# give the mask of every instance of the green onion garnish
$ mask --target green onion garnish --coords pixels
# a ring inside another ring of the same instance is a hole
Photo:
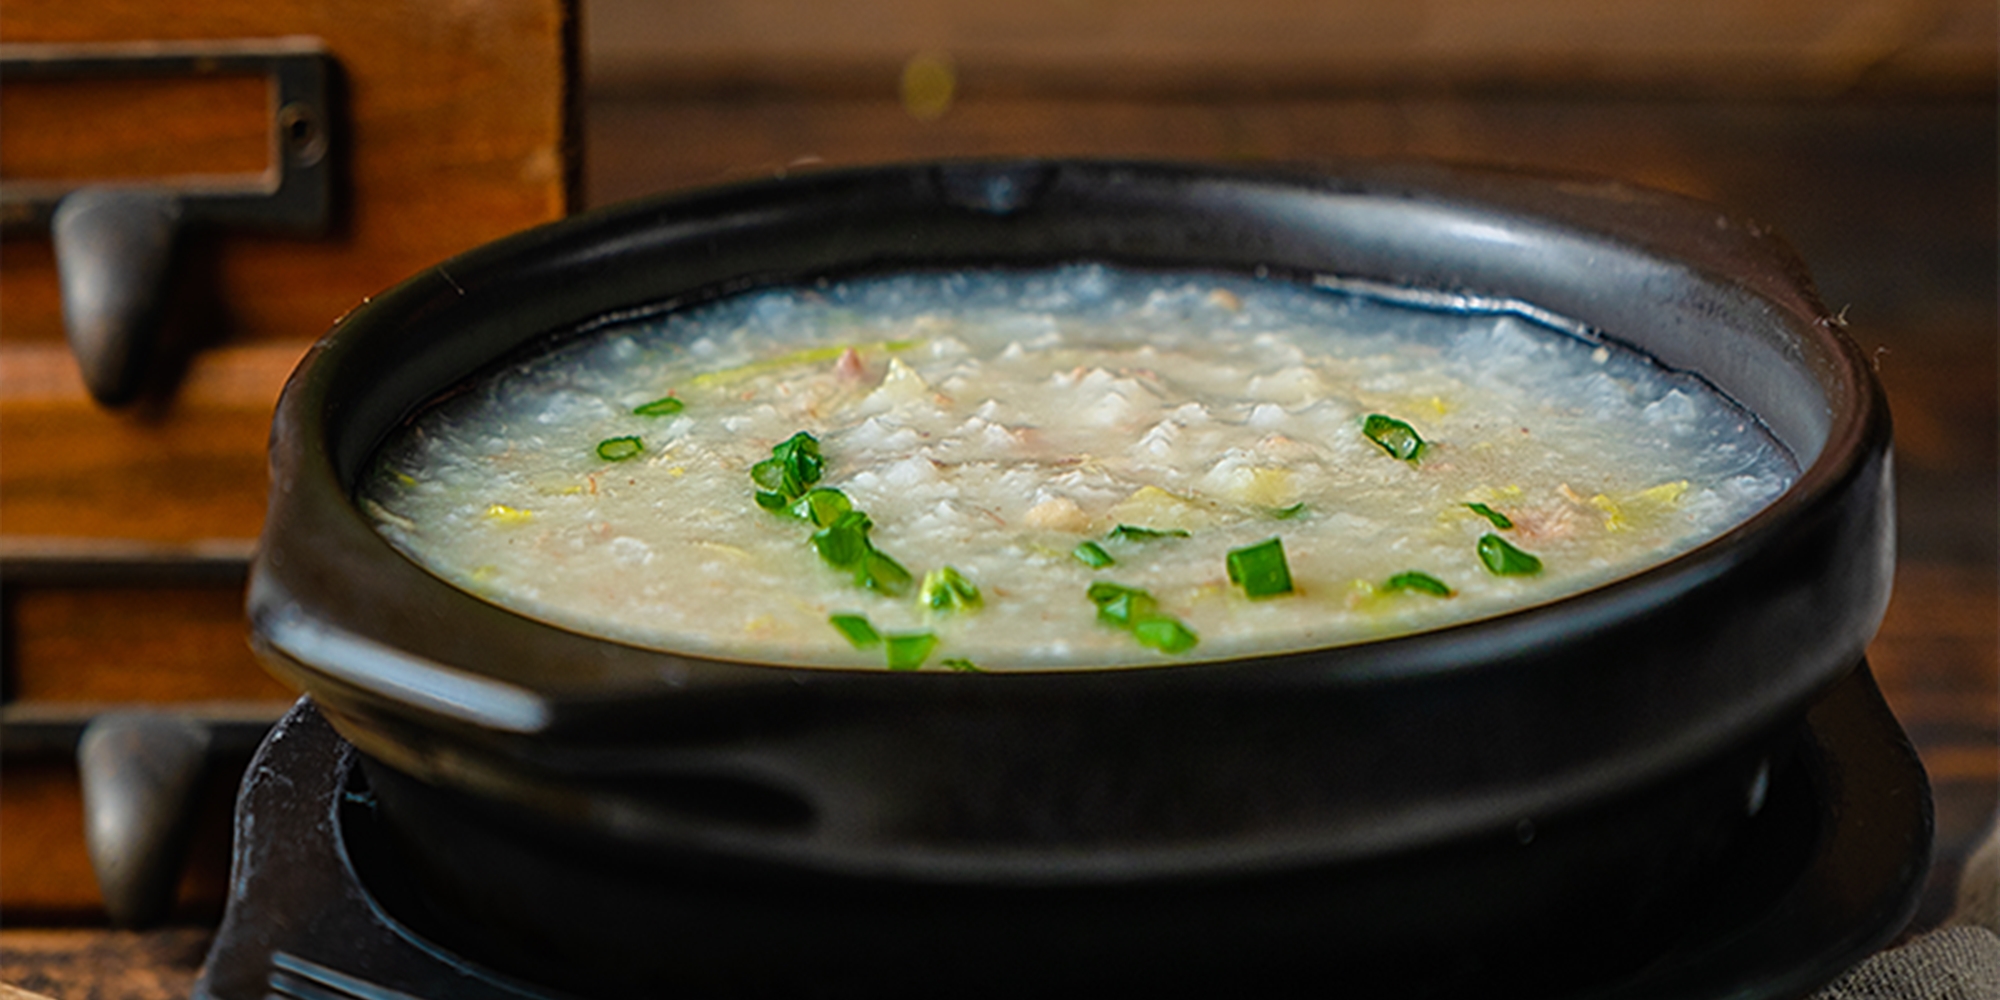
[[[971,660],[964,658],[947,658],[941,661],[941,665],[955,672],[976,673],[985,672]]]
[[[1145,591],[1099,580],[1088,588],[1087,596],[1097,608],[1097,616],[1100,622],[1132,632],[1136,640],[1147,647],[1168,653],[1181,653],[1194,647],[1198,641],[1197,635],[1176,618],[1158,610],[1157,601]]]
[[[1511,529],[1514,525],[1510,518],[1487,505],[1482,503],[1468,503],[1463,505],[1468,509],[1484,518],[1496,528],[1504,530]]]
[[[939,641],[932,632],[892,633],[884,638],[887,666],[891,671],[913,671],[920,668]]]
[[[812,486],[820,479],[824,467],[817,440],[803,431],[772,448],[772,458],[757,463],[751,470],[752,480],[762,488],[753,493],[758,506],[776,513],[786,513],[820,527],[809,539],[821,558],[834,568],[852,570],[857,585],[899,597],[908,592],[913,579],[909,571],[892,558],[876,550],[867,535],[874,525],[865,512],[853,509],[851,501],[840,490]]]
[[[913,578],[909,571],[894,559],[875,549],[871,545],[862,557],[855,571],[856,583],[866,588],[899,597],[909,592]]]
[[[1477,549],[1480,560],[1490,572],[1496,575],[1532,575],[1541,572],[1542,564],[1538,558],[1515,547],[1496,534],[1486,533],[1478,540]]]
[[[1257,544],[1228,552],[1226,558],[1227,575],[1230,581],[1242,587],[1246,596],[1255,599],[1280,595],[1292,592],[1292,583],[1280,538],[1274,537]]]
[[[851,501],[839,490],[822,487],[816,487],[809,490],[791,505],[790,512],[795,516],[821,527],[831,525],[838,518],[852,510]]]
[[[1307,511],[1308,506],[1304,501],[1290,506],[1271,510],[1269,516],[1279,520],[1288,520],[1296,518]]]
[[[1090,585],[1086,595],[1097,607],[1099,621],[1121,628],[1131,629],[1136,622],[1157,613],[1157,601],[1145,591],[1100,581]]]
[[[1391,577],[1383,585],[1384,590],[1393,591],[1412,590],[1440,597],[1451,597],[1455,593],[1447,584],[1436,578],[1420,571],[1408,571]]]
[[[1071,553],[1074,557],[1092,568],[1101,568],[1112,565],[1116,562],[1100,545],[1092,541],[1084,541],[1076,546]]]
[[[1143,620],[1133,627],[1134,638],[1142,645],[1170,654],[1182,653],[1198,644],[1198,636],[1178,620],[1168,616],[1160,615]]]
[[[970,611],[981,607],[982,601],[979,589],[953,567],[947,565],[926,573],[919,592],[919,601],[932,610],[943,611]]]
[[[607,439],[598,443],[595,450],[599,457],[608,461],[623,461],[634,457],[642,453],[644,449],[643,441],[634,435]]]
[[[678,414],[685,409],[683,401],[673,396],[668,396],[644,404],[633,409],[632,414],[651,417]]]
[[[1191,537],[1187,530],[1173,529],[1155,529],[1123,524],[1119,524],[1106,535],[1107,539],[1114,540],[1140,542],[1170,537]]]
[[[761,495],[757,501],[768,510],[782,510],[798,500],[821,476],[823,464],[816,439],[803,431],[772,448],[772,458],[757,463],[751,470],[752,480],[767,492],[777,494],[783,502],[774,508]]]
[[[872,546],[866,534],[873,525],[867,514],[860,511],[850,510],[837,516],[833,522],[811,536],[812,543],[824,561],[837,568],[856,567]]]
[[[856,649],[865,648],[881,643],[881,636],[864,616],[853,614],[834,614],[828,618],[830,624],[844,635]]]
[[[1364,419],[1363,434],[1393,457],[1415,463],[1426,444],[1410,424],[1382,414],[1370,414]]]

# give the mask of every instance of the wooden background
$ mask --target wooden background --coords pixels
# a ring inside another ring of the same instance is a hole
[[[2000,629],[1996,364],[1996,7],[1992,0],[1775,2],[1524,0],[1515,3],[1142,0],[1021,0],[1009,4],[880,0],[821,6],[794,0],[740,0],[661,15],[651,4],[600,2],[586,9],[585,197],[593,205],[658,191],[830,166],[927,157],[1057,155],[1316,162],[1358,157],[1431,158],[1596,173],[1693,195],[1775,226],[1795,244],[1859,343],[1875,354],[1896,422],[1900,563],[1892,609],[1869,658],[1927,764],[1937,797],[1939,858],[1918,926],[1942,919],[1961,862],[2000,802]],[[953,96],[945,108],[907,77],[948,64]]]
[[[1777,227],[1797,246],[1858,341],[1875,355],[1896,416],[1900,560],[1894,602],[1869,659],[1930,772],[1937,800],[1939,861],[1915,927],[1943,919],[1962,859],[1993,816],[2000,796],[2000,542],[2000,411],[1996,411],[1996,45],[2000,24],[1993,0],[1396,0],[1238,0],[1019,0],[1006,4],[904,0],[733,0],[708,4],[597,0],[582,8],[581,185],[584,204],[824,166],[943,156],[1075,155],[1318,162],[1352,157],[1439,158],[1598,173],[1699,196]],[[87,943],[96,957],[125,954],[149,977],[187,966],[203,933],[198,924],[135,938],[57,930],[0,934],[0,978],[60,994],[75,981],[50,972]],[[463,30],[441,45],[504,45],[492,34]],[[13,354],[0,355],[0,396],[12,387]],[[0,468],[0,497],[11,511],[16,487]],[[273,289],[306,294],[297,276],[279,276]],[[505,6],[498,0],[462,0],[454,12]],[[217,379],[236,356],[223,350],[210,364]],[[37,614],[88,617],[88,608],[49,608]]]

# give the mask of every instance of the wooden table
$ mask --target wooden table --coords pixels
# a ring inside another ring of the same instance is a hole
[[[941,119],[919,121],[884,86],[882,96],[691,92],[678,99],[601,94],[586,108],[587,191],[591,202],[817,165],[948,155],[1058,154],[1312,160],[1361,155],[1500,161],[1612,175],[1703,196],[1775,224],[1803,251],[1832,307],[1846,310],[1852,336],[1875,355],[1895,413],[1901,552],[1895,597],[1869,657],[1887,697],[1924,758],[1937,800],[1937,865],[1914,927],[1941,919],[1964,856],[1994,814],[2000,781],[2000,587],[1996,587],[1997,456],[1995,106],[1991,97],[1733,101],[1512,96],[1128,98],[1084,95],[1057,99],[967,96]],[[132,935],[85,929],[0,931],[0,980],[58,997],[147,998],[185,995],[207,931],[199,926]]]

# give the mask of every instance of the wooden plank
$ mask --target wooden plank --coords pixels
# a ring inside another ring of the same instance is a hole
[[[1046,96],[1292,95],[1396,89],[1526,89],[1601,96],[1605,89],[1707,94],[1784,93],[1820,95],[1872,91],[1990,93],[1996,64],[1993,0],[1950,0],[1921,4],[1850,0],[1805,4],[1775,0],[1524,0],[1503,4],[1469,0],[1400,4],[1353,0],[1021,0],[1003,5],[967,0],[862,0],[834,5],[801,0],[754,0],[675,7],[670,17],[645,0],[599,0],[587,9],[593,85],[603,90],[647,89],[710,94],[768,91],[890,95],[907,60],[923,51],[950,55],[966,93]]]
[[[307,344],[282,342],[218,348],[195,355],[174,398],[115,413],[86,403],[81,381],[65,347],[44,344],[0,345],[0,447],[9,457],[0,466],[0,527],[11,537],[90,536],[164,542],[254,538],[262,520],[268,474],[264,453],[277,394]]]
[[[249,652],[241,589],[228,587],[171,588],[109,587],[59,588],[26,588],[11,596],[10,702],[97,703],[141,702],[151,704],[243,700],[292,701],[298,694],[265,673]]]
[[[459,251],[566,213],[574,183],[569,109],[572,62],[570,6],[560,0],[493,0],[477,4],[312,4],[225,0],[184,8],[127,0],[23,0],[0,7],[0,34],[10,43],[263,38],[300,34],[321,37],[338,63],[343,212],[333,234],[316,240],[241,233],[203,234],[186,246],[174,335],[186,368],[162,377],[153,401],[127,412],[104,413],[82,396],[80,382],[60,372],[64,342],[52,255],[44,239],[8,239],[0,251],[0,426],[0,521],[7,533],[184,541],[213,537],[253,538],[261,521],[262,457],[270,406],[295,359],[340,316],[367,297]],[[78,133],[68,140],[78,158],[113,156],[137,134],[153,144],[178,133],[164,126]],[[180,110],[195,129],[214,127],[231,109],[188,100]],[[220,346],[250,352],[216,359]],[[26,141],[9,125],[5,142]]]

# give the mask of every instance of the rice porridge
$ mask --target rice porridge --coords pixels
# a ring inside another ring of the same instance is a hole
[[[1698,379],[1666,371],[1636,353],[1551,330],[1515,316],[1431,312],[1288,283],[1200,273],[1149,274],[1081,264],[1049,271],[917,273],[753,292],[595,332],[488,374],[416,416],[384,444],[356,492],[363,510],[398,549],[450,583],[534,619],[643,646],[793,666],[983,671],[1167,664],[1352,643],[1492,616],[1626,576],[1718,535],[1777,497],[1796,472],[1790,456],[1748,415]]]

